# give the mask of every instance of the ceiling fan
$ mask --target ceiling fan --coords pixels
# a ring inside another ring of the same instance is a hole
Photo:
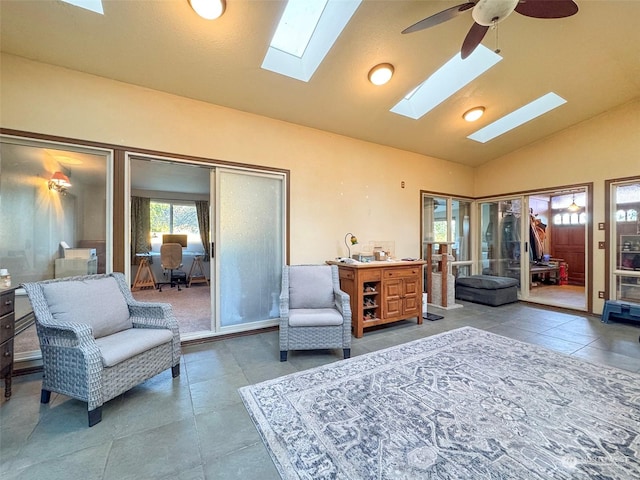
[[[530,17],[548,19],[569,17],[578,12],[578,5],[572,0],[477,0],[467,2],[444,10],[426,18],[403,30],[402,34],[410,33],[429,28],[449,20],[471,9],[474,23],[464,40],[461,50],[462,59],[467,58],[476,48],[480,44],[489,28],[495,26],[509,16],[514,10],[518,13]]]

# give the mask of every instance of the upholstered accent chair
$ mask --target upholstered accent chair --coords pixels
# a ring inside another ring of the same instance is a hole
[[[279,331],[280,361],[287,361],[288,350],[336,349],[343,348],[344,358],[350,358],[351,334],[351,312],[349,296],[340,289],[337,265],[294,265],[283,267],[282,284],[280,299],[280,327]]]
[[[169,304],[139,302],[134,299],[122,273],[70,277],[23,284],[33,308],[42,356],[44,373],[41,394],[41,403],[48,403],[53,391],[88,403],[88,422],[90,427],[101,421],[103,404],[148,379],[171,367],[174,378],[180,375],[180,342],[178,325]]]

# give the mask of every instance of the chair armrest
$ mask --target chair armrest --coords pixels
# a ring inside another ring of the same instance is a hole
[[[131,320],[135,328],[163,328],[171,329],[179,327],[172,311],[171,305],[167,303],[158,303],[133,301],[128,303]]]
[[[279,300],[279,309],[280,317],[283,318],[287,317],[288,319],[289,313],[289,294],[288,289],[285,291],[283,290],[280,295]]]
[[[73,323],[58,323],[48,322],[50,323],[38,325],[40,332],[41,340],[39,341],[51,347],[77,348],[89,345],[95,345],[95,340],[93,336],[92,330],[88,325]]]
[[[334,302],[336,307],[345,318],[347,317],[351,318],[350,299],[349,295],[345,292],[338,289],[334,289]]]
[[[168,329],[172,331],[173,335],[173,364],[177,365],[180,360],[181,352],[181,346],[178,322],[173,314],[171,304],[163,303],[141,302],[129,299],[128,304],[130,313],[130,317],[134,328],[145,328]]]

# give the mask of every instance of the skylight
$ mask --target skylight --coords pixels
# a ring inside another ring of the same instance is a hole
[[[289,1],[286,6],[280,22],[270,44],[272,47],[295,56],[301,58],[313,34],[328,0],[307,0],[303,1]]]
[[[104,15],[103,6],[101,0],[62,0],[63,2],[85,9]]]
[[[262,68],[306,82],[310,79],[345,27],[359,6],[362,0],[289,0],[286,6],[263,62]]]
[[[463,61],[459,52],[422,83],[415,88],[389,111],[415,119],[419,119],[459,90],[499,62],[502,57],[480,44],[469,57]]]
[[[536,118],[565,103],[567,101],[555,93],[551,92],[512,112],[468,136],[467,138],[481,143],[485,143],[527,122]]]

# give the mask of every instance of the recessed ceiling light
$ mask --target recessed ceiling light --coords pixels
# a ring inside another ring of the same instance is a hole
[[[262,64],[261,68],[306,82],[311,78],[359,6],[362,0],[288,0]]]
[[[188,0],[189,3],[194,11],[201,17],[208,20],[213,20],[218,18],[224,13],[225,7],[225,0]]]
[[[371,83],[375,85],[383,85],[387,83],[392,78],[394,71],[394,66],[388,63],[382,63],[374,67],[369,71],[368,78]]]
[[[477,120],[484,115],[485,107],[481,106],[479,106],[471,109],[467,111],[463,114],[463,118],[468,122],[472,122]]]
[[[391,109],[392,112],[414,119],[419,119],[473,80],[502,60],[502,57],[480,44],[473,53],[463,61],[459,52],[421,84],[416,87]]]
[[[551,92],[512,112],[466,137],[481,143],[485,143],[531,120],[536,118],[561,105],[567,101],[555,93]]]

